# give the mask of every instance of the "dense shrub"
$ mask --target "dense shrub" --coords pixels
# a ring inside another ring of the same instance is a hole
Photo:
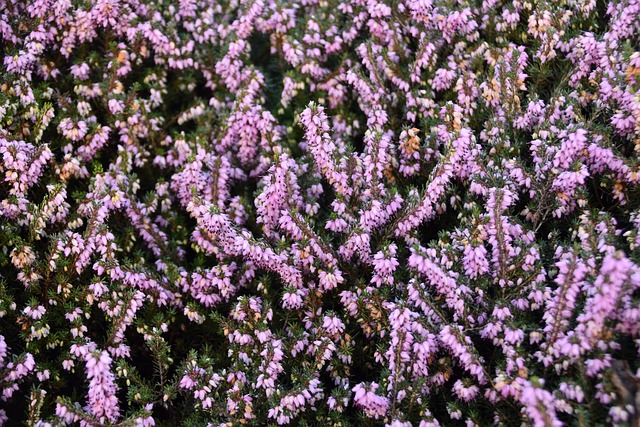
[[[372,425],[636,425],[640,408],[640,176],[640,3],[636,0],[521,1],[471,0],[177,0],[4,0],[0,2],[0,174],[0,390],[0,424],[41,426],[78,425]]]

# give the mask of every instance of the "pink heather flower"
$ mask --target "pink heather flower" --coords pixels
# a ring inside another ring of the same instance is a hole
[[[597,277],[594,283],[594,290],[585,303],[584,311],[578,317],[579,326],[575,330],[584,348],[590,348],[596,345],[606,348],[611,344],[602,342],[602,336],[608,328],[607,323],[615,318],[617,308],[625,292],[638,288],[639,282],[636,266],[622,252],[607,254],[603,260]],[[630,282],[633,283],[631,287],[624,285]],[[632,273],[636,274],[630,277]]]
[[[4,359],[6,358],[8,351],[8,347],[5,340],[4,336],[0,335],[0,366],[4,366]]]
[[[432,84],[435,90],[442,91],[450,88],[455,77],[455,71],[450,69],[442,68],[436,71]]]
[[[430,412],[426,411],[428,412],[428,415],[427,419],[420,420],[419,427],[440,427],[440,425],[439,421],[432,416]]]
[[[394,281],[393,274],[399,265],[399,263],[396,258],[397,250],[397,245],[391,244],[386,249],[375,254],[373,258],[373,264],[375,273],[371,280],[371,283],[377,286],[384,284],[388,284],[393,285]]]
[[[59,124],[58,128],[61,134],[67,138],[73,141],[79,141],[83,139],[86,134],[88,129],[87,125],[84,121],[80,121],[75,124],[70,118],[66,118]]]
[[[103,422],[107,421],[114,422],[119,418],[120,414],[116,393],[117,389],[114,376],[110,369],[112,360],[107,351],[103,351],[99,353],[93,352],[88,352],[85,357],[86,365],[87,377],[90,381],[88,395],[88,410],[97,418]]]
[[[466,288],[459,288],[456,282],[457,273],[445,270],[436,262],[432,258],[434,251],[424,251],[424,247],[417,250],[412,248],[408,261],[408,266],[412,269],[416,270],[421,276],[427,279],[427,283],[434,288],[437,293],[445,298],[446,304],[452,309],[461,315],[464,308],[464,301],[462,297]]]
[[[556,417],[554,399],[553,395],[549,392],[533,385],[529,381],[525,381],[520,396],[520,401],[524,406],[526,413],[533,423],[534,427],[559,427],[563,425]]]
[[[351,194],[352,190],[348,183],[348,178],[346,173],[341,170],[340,160],[337,154],[341,151],[329,134],[329,128],[328,119],[322,106],[312,105],[304,110],[300,117],[300,121],[305,127],[305,136],[310,151],[314,157],[316,166],[327,179],[331,185],[335,187],[337,192],[347,197]]]
[[[333,335],[338,335],[344,333],[345,326],[343,322],[339,318],[332,316],[324,316],[322,328],[326,330],[328,334]]]
[[[385,415],[389,407],[389,400],[385,397],[374,394],[379,387],[379,385],[374,382],[369,385],[362,383],[355,386],[352,390],[354,394],[354,404],[363,409],[365,413],[368,417],[377,419]]]
[[[4,388],[2,390],[2,395],[4,400],[11,398],[14,392],[18,390],[18,382],[35,370],[35,361],[33,357],[30,353],[25,353],[14,361],[5,364],[5,358],[8,352],[8,347],[4,338],[4,336],[0,335],[0,368],[4,368],[4,377],[0,379],[0,382]]]
[[[465,386],[464,381],[459,380],[454,383],[453,388],[454,392],[458,397],[460,399],[466,402],[468,402],[475,399],[480,389],[475,385]]]
[[[476,246],[466,245],[464,249],[463,264],[466,273],[470,278],[475,279],[489,271],[489,264],[486,257],[487,253],[486,248],[482,245]]]
[[[481,356],[477,356],[470,351],[470,348],[473,348],[469,337],[464,335],[464,329],[460,326],[453,328],[447,325],[440,332],[438,337],[444,346],[448,348],[459,364],[467,371],[477,378],[478,381],[482,384],[486,383],[487,379],[483,366],[483,360]]]
[[[109,110],[113,115],[118,114],[123,112],[124,111],[124,107],[123,102],[115,99],[110,99],[108,103]]]
[[[85,80],[89,78],[90,69],[88,65],[86,63],[82,63],[80,64],[74,65],[70,67],[70,71],[73,77],[74,77],[79,80]]]
[[[34,309],[33,308],[28,306],[23,310],[23,314],[30,317],[35,320],[41,319],[42,317],[46,312],[46,311],[45,307],[41,306],[39,306]]]
[[[153,417],[149,415],[148,416],[144,416],[136,419],[135,422],[135,426],[138,427],[151,427],[155,426],[155,421]],[[145,406],[145,411],[150,414],[153,409],[153,404],[151,403],[146,405]]]
[[[61,403],[57,403],[55,412],[57,417],[61,419],[65,422],[70,424],[79,420],[79,416],[69,410],[65,404]]]
[[[577,401],[579,403],[583,402],[585,396],[582,387],[578,385],[566,383],[565,381],[560,384],[559,390],[563,393],[566,398]]]
[[[524,339],[524,333],[522,330],[518,329],[514,330],[507,327],[504,330],[504,338],[506,342],[511,344],[516,345],[520,344]]]

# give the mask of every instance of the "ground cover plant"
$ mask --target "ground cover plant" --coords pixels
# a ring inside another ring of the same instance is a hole
[[[236,425],[411,426],[555,426],[638,425],[640,405],[640,2],[634,0],[54,0],[2,0],[0,12],[0,425],[232,426]]]

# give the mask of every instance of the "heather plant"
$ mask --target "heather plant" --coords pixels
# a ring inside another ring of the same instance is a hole
[[[0,425],[59,426],[136,426],[329,425],[333,426],[636,425],[640,422],[640,8],[637,0],[586,1],[350,0],[179,0],[7,0],[0,2],[0,328]]]

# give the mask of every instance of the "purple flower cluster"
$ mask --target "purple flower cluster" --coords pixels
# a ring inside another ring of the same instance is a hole
[[[454,425],[636,425],[640,420],[640,104],[640,3],[636,0],[534,3],[518,1],[384,0],[161,0],[6,0],[0,2],[0,397],[0,425],[62,426],[245,425],[382,425],[395,427]]]

